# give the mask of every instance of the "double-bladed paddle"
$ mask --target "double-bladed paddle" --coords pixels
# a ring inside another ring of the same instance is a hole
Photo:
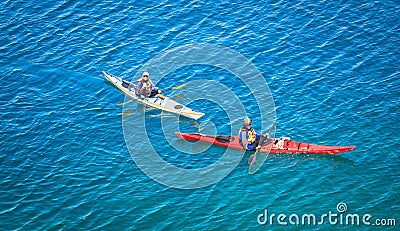
[[[261,137],[259,143],[259,148],[257,148],[256,152],[249,157],[248,162],[249,165],[253,165],[254,164],[256,160],[256,156],[260,149],[261,149],[262,143],[266,140],[262,140],[263,137]],[[276,125],[277,121],[275,120],[274,124],[270,127],[267,133],[264,133],[269,136],[269,135],[271,131]],[[269,151],[266,157],[267,158],[269,154]]]
[[[175,90],[180,89],[187,85],[186,83],[184,84],[183,84],[176,86],[165,89],[164,91]],[[125,102],[117,104],[117,106],[122,106],[133,101],[133,99],[129,100]],[[161,94],[157,94],[158,97],[162,99],[166,98],[162,95]]]

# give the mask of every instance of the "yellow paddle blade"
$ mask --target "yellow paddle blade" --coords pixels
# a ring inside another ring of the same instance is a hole
[[[164,98],[166,97],[161,94],[157,94],[158,97],[162,99],[166,99]]]
[[[174,90],[182,88],[187,85],[186,83],[181,85],[173,87],[172,86],[172,90]]]
[[[122,106],[133,101],[133,99],[130,100],[116,105],[118,106]]]

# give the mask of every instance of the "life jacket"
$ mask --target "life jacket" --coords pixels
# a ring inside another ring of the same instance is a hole
[[[153,89],[154,89],[154,86],[151,80],[145,81],[144,82],[141,78],[138,82],[137,93],[138,94],[142,95],[146,97],[150,97]]]
[[[252,130],[248,131],[248,142],[249,144],[253,144],[256,140],[256,133],[254,129],[250,129]]]
[[[250,145],[254,143],[256,140],[256,134],[255,130],[251,128],[250,130],[246,129],[247,128],[242,127],[239,134],[240,142],[243,146],[250,144]]]

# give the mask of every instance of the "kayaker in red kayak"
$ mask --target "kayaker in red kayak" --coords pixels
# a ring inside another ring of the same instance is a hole
[[[161,91],[157,88],[155,86],[152,82],[149,77],[149,73],[147,72],[143,72],[142,77],[140,80],[139,78],[136,89],[136,94],[142,98],[145,98],[154,96],[158,94],[161,94]]]
[[[246,150],[252,151],[261,148],[261,144],[268,138],[268,134],[257,134],[253,128],[252,127],[252,121],[250,118],[246,117],[243,122],[243,126],[239,131],[239,142],[243,147]]]

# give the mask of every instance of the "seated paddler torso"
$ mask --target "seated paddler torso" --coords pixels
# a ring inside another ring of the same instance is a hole
[[[268,136],[267,134],[257,134],[253,128],[252,127],[252,121],[250,118],[246,117],[243,122],[243,126],[242,127],[239,131],[239,141],[245,150],[247,150],[252,151],[262,147],[258,144],[262,144],[264,141]]]
[[[156,96],[156,95],[161,93],[161,91],[157,88],[155,86],[150,79],[150,76],[148,72],[143,72],[142,76],[138,81],[136,89],[136,94],[142,98],[146,98]]]

